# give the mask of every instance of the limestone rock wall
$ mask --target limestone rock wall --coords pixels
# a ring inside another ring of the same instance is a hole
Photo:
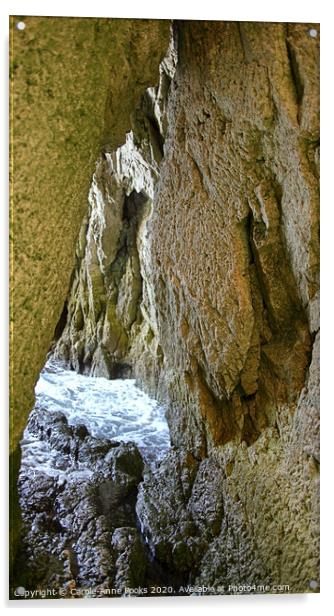
[[[310,25],[186,22],[179,25],[179,57],[168,105],[168,132],[159,185],[150,226],[160,342],[164,355],[164,393],[171,401],[170,422],[175,444],[191,446],[202,456],[214,446],[233,439],[252,444],[266,426],[274,426],[280,406],[288,403],[294,405],[303,386],[312,346],[312,334],[315,330],[318,268],[318,82],[318,41],[309,35]],[[297,92],[297,79],[302,80],[302,88]]]
[[[168,102],[168,130],[160,181],[150,224],[153,279],[157,303],[159,340],[164,356],[160,395],[169,400],[169,424],[176,451],[157,477],[147,477],[141,487],[137,512],[152,550],[167,566],[197,573],[198,583],[218,585],[262,583],[290,585],[290,592],[302,592],[319,587],[318,538],[319,459],[318,340],[318,309],[319,69],[319,27],[306,24],[219,23],[185,22],[178,24],[178,63]]]
[[[169,61],[161,67],[159,87],[149,89],[133,116],[133,130],[123,146],[107,141],[97,162],[89,196],[89,211],[82,224],[76,251],[76,262],[66,305],[57,327],[55,353],[78,371],[113,377],[132,373],[167,405],[173,449],[155,472],[147,471],[139,488],[137,513],[142,532],[157,563],[182,578],[229,592],[228,585],[249,584],[288,585],[290,593],[318,589],[319,577],[319,377],[318,373],[319,285],[319,25],[307,24],[194,22],[175,23],[173,43],[178,57],[171,74]]]
[[[88,212],[82,223],[76,250],[76,265],[72,278],[71,288],[58,327],[60,338],[55,342],[54,355],[68,363],[70,368],[85,374],[110,378],[135,375],[145,387],[153,391],[157,390],[162,359],[158,338],[154,288],[152,284],[152,264],[148,226],[152,210],[166,128],[166,101],[170,82],[175,72],[175,49],[172,35],[168,52],[160,67],[160,78],[157,86],[149,88],[132,118],[133,131],[127,134],[125,144],[114,151],[111,146],[105,146],[97,162],[88,198]]]
[[[289,408],[281,409],[281,417],[276,428],[266,428],[252,445],[231,443],[213,448],[209,456],[200,461],[184,448],[177,448],[165,458],[156,474],[147,473],[140,487],[137,508],[142,532],[150,547],[152,555],[169,571],[177,571],[195,585],[209,587],[216,594],[239,594],[250,592],[304,592],[319,591],[319,376],[318,372],[319,346],[317,337],[307,383],[301,394],[295,414]]]
[[[115,153],[104,152],[97,163],[89,196],[89,212],[83,223],[77,248],[77,263],[69,297],[64,310],[66,324],[54,352],[56,356],[67,362],[70,368],[82,373],[109,378],[130,375],[132,371],[130,360],[131,350],[140,332],[144,338],[144,328],[149,332],[153,318],[144,320],[145,313],[140,308],[146,290],[143,258],[139,254],[139,237],[144,228],[152,207],[153,187],[157,174],[154,167],[145,164],[134,144],[133,134],[128,134],[127,143]],[[134,182],[132,174],[135,168],[137,174]]]
[[[11,315],[11,451],[13,455],[12,480],[15,489],[19,454],[18,443],[34,401],[33,390],[51,343],[68,291],[74,263],[75,244],[83,217],[87,208],[87,195],[97,156],[103,143],[111,143],[115,148],[124,142],[125,134],[131,127],[130,114],[145,90],[157,81],[159,63],[167,51],[170,27],[168,21],[115,19],[20,17],[10,19],[11,117]],[[12,530],[19,529],[16,514],[13,509]],[[26,26],[24,30],[17,30],[16,23],[22,19]]]
[[[319,147],[318,37],[310,37],[311,24],[215,23],[179,22],[174,32],[178,56],[176,69],[162,97],[151,96],[150,113],[158,132],[145,130],[113,154],[105,154],[98,163],[91,190],[89,222],[84,222],[85,247],[69,298],[67,324],[55,350],[76,369],[115,377],[129,370],[168,404],[168,418],[174,450],[165,458],[157,472],[147,471],[138,493],[137,514],[154,559],[170,572],[224,592],[238,584],[288,585],[291,593],[318,589],[319,410],[318,389],[318,227]],[[164,148],[162,161],[148,145],[157,144],[157,136]],[[98,191],[105,191],[100,204],[96,198]],[[102,219],[96,214],[101,206],[105,213]]]

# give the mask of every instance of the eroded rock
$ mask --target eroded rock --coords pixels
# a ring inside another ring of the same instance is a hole
[[[139,536],[126,521],[136,506],[141,532],[160,575],[212,587],[214,592],[239,593],[239,585],[285,585],[289,593],[310,591],[310,580],[319,580],[319,541],[318,258],[318,137],[318,40],[309,36],[310,24],[276,24],[221,22],[181,22],[177,24],[178,62],[170,80],[167,69],[162,67],[159,88],[149,91],[137,112],[135,130],[121,149],[106,148],[98,160],[90,194],[90,209],[81,229],[77,250],[77,263],[56,350],[78,371],[109,376],[133,373],[168,405],[168,418],[174,449],[154,468],[145,470],[136,505],[132,496],[140,480],[141,464],[136,452],[99,442],[86,435],[77,452],[77,464],[87,459],[96,466],[96,486],[81,495],[89,517],[73,513],[67,486],[57,499],[62,512],[61,523],[86,531],[93,542],[80,547],[82,573],[102,585],[113,575],[119,586],[144,577],[144,561]],[[52,440],[64,464],[71,460],[73,436],[59,416]],[[48,479],[42,492],[36,494],[36,523],[44,524],[57,486]],[[111,536],[105,521],[116,518],[112,537],[113,552],[108,562]],[[73,555],[68,553],[66,563],[74,572]],[[137,579],[130,564],[138,561]],[[122,502],[124,517],[114,511]]]
[[[64,590],[64,596],[71,596],[71,590],[87,586],[98,587],[102,585],[118,588],[123,592],[125,585],[141,581],[141,571],[145,571],[145,561],[136,526],[135,504],[138,484],[141,480],[144,466],[141,456],[134,443],[121,443],[93,438],[84,426],[71,427],[62,413],[51,413],[37,407],[31,414],[25,435],[25,441],[35,438],[40,448],[32,453],[33,459],[24,456],[19,479],[19,490],[24,526],[23,541],[19,558],[26,561],[23,570],[28,588],[35,588],[39,586]],[[112,537],[122,537],[123,550],[119,554],[119,541]],[[138,566],[142,559],[142,569]]]
[[[162,150],[166,129],[166,105],[170,82],[175,72],[176,57],[174,40],[172,36],[167,55],[161,64],[159,84],[148,89],[133,117],[133,131],[127,135],[125,144],[115,151],[106,144],[96,166],[88,199],[89,205],[88,214],[83,221],[76,249],[77,263],[70,292],[66,304],[66,318],[60,329],[61,336],[54,350],[56,356],[64,360],[77,371],[85,374],[115,378],[129,377],[133,374],[152,392],[156,390],[159,373],[163,359],[157,337],[154,291],[150,282],[152,267],[150,252],[149,223],[162,154]]]

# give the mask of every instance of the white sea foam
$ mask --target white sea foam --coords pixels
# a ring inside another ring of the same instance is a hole
[[[70,426],[84,424],[91,435],[95,437],[126,442],[135,442],[146,458],[159,458],[170,446],[169,432],[164,408],[137,387],[134,379],[120,379],[110,380],[103,378],[83,376],[66,369],[54,361],[49,361],[41,373],[35,389],[37,404],[51,413],[61,411],[66,417]],[[45,441],[40,441],[26,429],[21,443],[23,468],[37,469],[50,475],[62,477],[63,473],[57,466],[57,452],[52,450]]]

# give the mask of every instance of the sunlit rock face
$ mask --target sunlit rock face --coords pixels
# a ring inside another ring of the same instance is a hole
[[[180,22],[174,28],[173,44],[160,70],[160,86],[149,89],[134,115],[133,131],[120,148],[105,146],[98,160],[89,195],[89,209],[81,228],[70,292],[57,331],[54,353],[78,372],[115,378],[133,376],[168,406],[168,420],[173,447],[156,469],[145,468],[135,506],[142,538],[162,571],[231,594],[241,585],[267,585],[272,591],[303,592],[318,589],[319,575],[319,347],[318,320],[319,56],[319,26],[307,24]],[[115,545],[122,543],[122,537],[115,537]]]
[[[145,528],[151,526],[151,548],[160,545],[162,528],[166,531],[162,559],[175,566],[180,542],[187,543],[181,527],[183,518],[194,522],[192,543],[183,555],[183,567],[196,560],[199,580],[223,585],[234,580],[279,580],[299,592],[310,590],[309,581],[319,579],[318,510],[319,421],[317,340],[318,318],[318,247],[319,41],[310,36],[308,24],[180,23],[178,63],[168,100],[168,131],[164,149],[165,154],[151,220],[151,248],[159,339],[165,361],[160,376],[161,395],[169,400],[169,422],[173,444],[191,452],[201,464],[186,497],[181,494],[178,503],[184,514],[180,523],[167,515],[175,493],[163,476],[143,481],[138,504]],[[160,481],[165,486],[167,517],[152,514]],[[205,521],[205,511],[215,511],[224,510],[221,520]],[[198,564],[199,537],[206,538],[212,547],[201,546],[202,561]],[[191,462],[171,462],[183,475]],[[209,489],[219,475],[218,488]]]
[[[25,28],[22,32],[16,28],[17,18],[11,18],[11,66],[13,118],[13,173],[12,177],[13,215],[11,219],[13,239],[12,270],[12,300],[13,352],[12,367],[13,451],[19,441],[28,415],[33,405],[33,390],[43,365],[67,294],[74,263],[74,247],[83,217],[87,209],[87,196],[96,159],[103,144],[110,143],[115,149],[124,142],[126,134],[131,128],[131,114],[148,87],[156,84],[159,77],[159,63],[165,55],[168,47],[170,25],[168,21],[146,20],[36,17],[28,16],[24,20]]]
[[[145,271],[144,250],[139,257],[139,241],[144,242],[147,219],[151,212],[154,184],[157,178],[157,168],[153,158],[151,167],[147,164],[135,146],[132,133],[130,133],[124,146],[115,152],[104,152],[97,162],[89,197],[89,213],[82,226],[77,251],[78,266],[75,272],[70,295],[66,306],[67,322],[55,352],[57,356],[68,361],[72,368],[85,374],[110,377],[131,376],[130,349],[139,332],[146,328],[148,334],[154,319],[154,313],[151,303],[147,306],[149,313],[146,319],[140,308],[143,296],[147,290]]]
[[[126,132],[131,129],[131,114],[146,89],[156,83],[159,75],[159,63],[165,55],[168,47],[170,25],[168,21],[127,19],[74,18],[24,16],[24,30],[15,27],[22,17],[10,17],[11,119],[11,216],[10,220],[11,248],[11,401],[10,441],[11,463],[11,524],[13,555],[19,531],[19,513],[17,508],[16,481],[19,464],[19,442],[30,411],[34,403],[34,387],[45,361],[68,291],[74,263],[74,247],[86,208],[87,196],[96,159],[103,144],[110,142],[115,149],[124,142]]]
[[[128,133],[124,145],[114,151],[106,145],[96,164],[88,199],[88,215],[83,221],[76,249],[77,265],[63,316],[66,323],[55,349],[55,355],[68,363],[70,367],[84,374],[110,377],[135,376],[152,391],[156,391],[162,362],[162,355],[158,340],[155,304],[155,294],[152,280],[151,236],[149,232],[149,224],[163,151],[163,144],[166,132],[166,105],[169,86],[175,72],[176,58],[175,43],[172,35],[168,52],[160,67],[160,78],[157,87],[150,87],[133,117],[133,132]]]

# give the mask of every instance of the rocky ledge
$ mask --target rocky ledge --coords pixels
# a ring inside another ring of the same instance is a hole
[[[138,484],[142,478],[144,464],[140,453],[135,444],[92,438],[84,425],[70,427],[65,416],[61,412],[51,414],[43,408],[36,408],[30,416],[25,438],[41,443],[44,452],[40,456],[49,460],[50,466],[48,470],[42,465],[33,469],[23,463],[19,479],[20,500],[25,530],[20,557],[25,564],[26,588],[47,588],[62,589],[64,596],[72,596],[83,586],[93,586],[98,595],[104,587],[116,588],[122,595],[127,587],[136,587],[144,583],[146,572],[146,553],[137,525],[135,509]]]

